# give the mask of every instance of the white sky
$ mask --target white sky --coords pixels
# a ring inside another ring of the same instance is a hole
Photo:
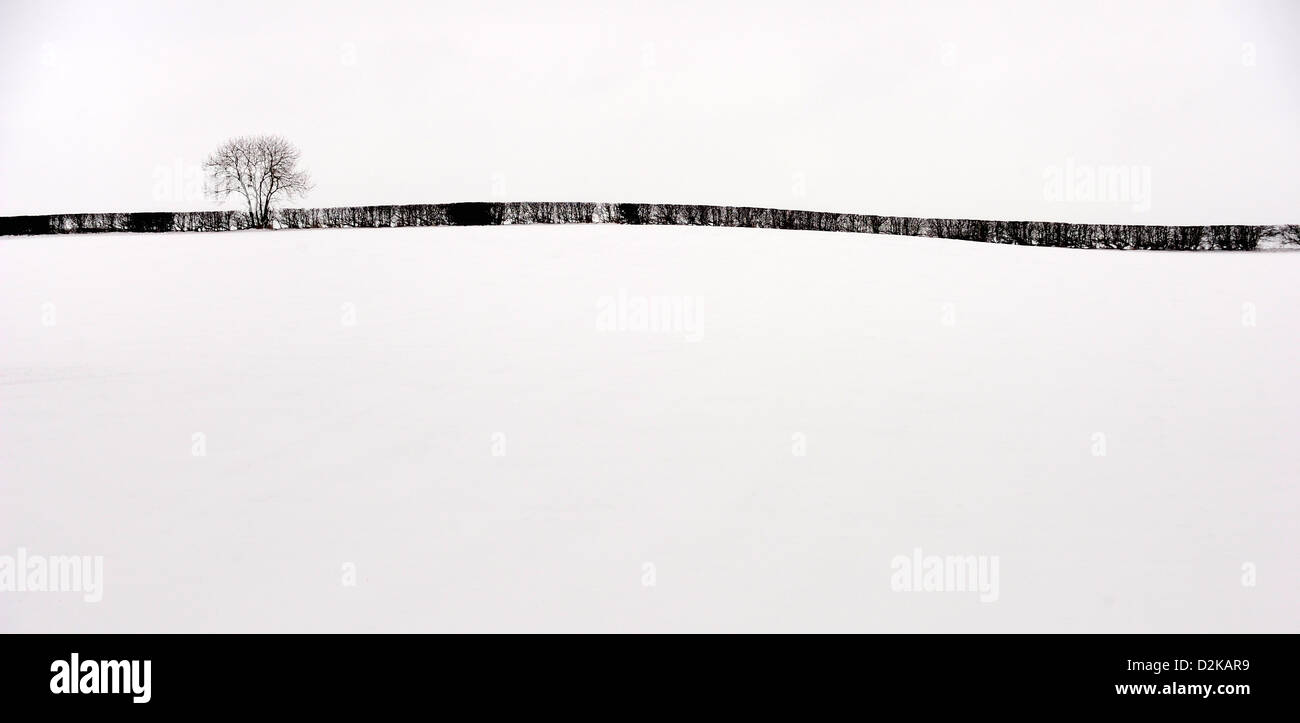
[[[0,0],[0,213],[207,208],[190,176],[207,152],[230,135],[277,131],[299,144],[317,185],[305,206],[491,199],[650,201],[741,204],[919,215],[1153,223],[1300,222],[1300,47],[1300,2],[1264,2],[861,2],[478,2],[474,3],[64,2]],[[1150,211],[1136,213],[1132,199],[1056,201],[1045,194],[1046,175],[1068,166],[1087,169],[1103,166],[1150,168]]]

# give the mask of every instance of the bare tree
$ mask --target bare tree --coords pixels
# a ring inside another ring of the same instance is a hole
[[[1267,235],[1280,238],[1283,243],[1290,244],[1300,244],[1300,225],[1293,224],[1273,226],[1266,230]]]
[[[208,157],[204,164],[209,194],[221,201],[234,194],[245,199],[251,227],[264,228],[270,225],[271,213],[277,200],[303,196],[313,188],[308,173],[296,167],[302,153],[292,143],[278,135],[243,136],[227,141]]]

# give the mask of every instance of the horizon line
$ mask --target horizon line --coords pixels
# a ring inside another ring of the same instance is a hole
[[[713,209],[730,209],[750,211],[807,214],[820,214],[844,217],[987,223],[1015,223],[1054,224],[1074,227],[1097,226],[1105,227],[1202,228],[1227,226],[1266,229],[1296,224],[1282,223],[1167,223],[1080,221],[1064,221],[1039,218],[1033,219],[1010,219],[949,216],[923,216],[802,208],[790,208],[733,204],[621,201],[524,200],[469,200],[410,203],[386,203],[322,206],[286,206],[273,208],[273,212],[294,211],[323,211],[353,209],[381,209],[465,206],[559,205],[605,207],[632,206]],[[127,214],[206,214],[215,213],[248,214],[247,210],[235,208],[218,209],[159,209],[153,210],[65,211],[41,213],[0,214],[0,220],[27,218],[41,218]],[[593,221],[585,223],[620,223],[605,221]],[[575,221],[563,223],[584,223]]]

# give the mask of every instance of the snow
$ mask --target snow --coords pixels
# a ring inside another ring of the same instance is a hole
[[[1300,631],[1295,551],[1300,545],[1297,340],[1300,336],[1300,254],[1118,252],[1015,247],[921,238],[685,227],[510,227],[65,236],[0,241],[0,554],[103,555],[103,601],[88,604],[79,593],[0,592],[2,631],[448,631],[453,630]],[[969,592],[893,592],[891,560],[920,548],[925,554],[996,556],[1000,572],[996,602]],[[682,310],[651,330],[636,323],[637,301]]]

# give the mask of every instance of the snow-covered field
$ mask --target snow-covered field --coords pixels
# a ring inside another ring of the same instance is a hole
[[[890,631],[1300,631],[1300,370],[1300,254],[1103,252],[1013,247],[919,238],[705,228],[537,226],[6,238],[0,241],[0,555],[103,555],[103,601],[63,592],[0,592],[0,631],[835,630]],[[894,592],[896,555],[970,555],[998,564],[994,602],[970,591]],[[638,326],[639,303],[672,312],[656,331]]]

